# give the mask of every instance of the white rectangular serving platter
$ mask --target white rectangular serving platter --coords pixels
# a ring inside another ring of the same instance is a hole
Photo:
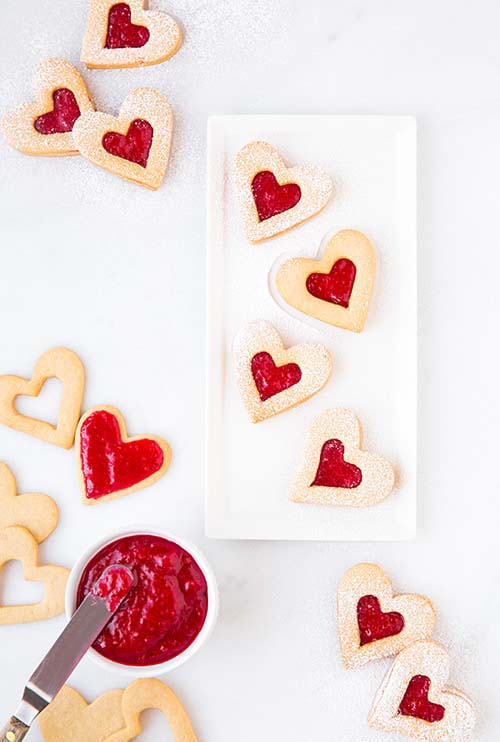
[[[408,116],[264,116],[211,116],[208,125],[207,249],[208,253],[207,290],[207,406],[206,535],[216,538],[350,541],[407,540],[415,538],[417,494],[417,269],[416,236],[416,122]],[[270,270],[283,254],[316,257],[325,236],[347,227],[364,231],[376,248],[377,268],[374,293],[365,329],[358,334],[290,314],[275,302],[270,290]],[[363,425],[363,447],[389,458],[398,472],[398,488],[384,502],[369,508],[324,507],[289,502],[287,488],[301,460],[306,431],[314,419],[326,408],[347,407],[353,410]],[[254,246],[244,236],[233,185],[232,166],[237,151],[249,141],[262,139],[277,147],[288,165],[313,164],[325,168],[335,180],[334,198],[320,214],[283,235]],[[230,349],[235,335],[246,323],[258,319],[272,321],[287,346],[305,342],[324,343],[333,355],[334,371],[329,383],[311,399],[271,419],[253,425],[237,392]]]

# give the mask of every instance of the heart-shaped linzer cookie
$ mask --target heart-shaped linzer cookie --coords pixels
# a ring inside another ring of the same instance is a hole
[[[361,426],[355,415],[348,409],[338,408],[324,411],[313,423],[307,434],[304,455],[304,461],[291,485],[289,494],[291,501],[319,505],[332,505],[354,507],[364,507],[378,503],[387,497],[394,490],[395,480],[395,473],[391,464],[379,455],[361,450]]]
[[[146,0],[128,0],[121,2],[114,0],[90,0],[89,11],[85,35],[82,46],[81,59],[89,68],[119,68],[152,65],[165,61],[176,53],[182,42],[182,33],[180,27],[172,17],[162,12],[145,10]]]
[[[124,721],[122,713],[121,703],[124,693],[122,689],[107,691],[90,704],[75,690],[69,686],[63,686],[53,701],[42,712],[38,718],[38,726],[45,742],[104,742],[110,735],[123,727]]]
[[[162,184],[169,158],[173,124],[173,116],[169,105],[165,98],[155,90],[147,88],[137,88],[124,99],[118,118],[101,112],[88,113],[81,116],[75,124],[73,135],[82,155],[98,166],[128,180],[155,190]]]
[[[49,496],[42,494],[18,494],[15,477],[7,465],[0,462],[0,529],[16,525],[24,527],[34,536],[39,544],[43,541],[55,530],[58,520],[58,510],[56,504]]]
[[[11,146],[24,153],[34,155],[79,155],[72,133],[76,121],[84,112],[94,111],[94,105],[83,78],[75,67],[63,59],[48,59],[40,63],[36,68],[33,79],[33,86],[36,102],[24,105],[17,109],[4,115],[0,123],[1,130]]]
[[[29,434],[54,445],[68,449],[72,446],[81,409],[85,382],[85,372],[81,359],[72,351],[63,347],[50,349],[39,358],[35,366],[31,380],[11,375],[0,376],[0,423],[19,431]],[[57,422],[55,426],[47,422],[20,414],[15,407],[16,397],[24,395],[35,397],[39,395],[44,383],[50,378],[56,378],[62,383],[63,389]]]
[[[322,255],[319,259],[305,258],[294,258],[287,260],[280,265],[275,275],[275,285],[279,295],[288,306],[318,320],[341,328],[359,332],[363,329],[369,308],[375,273],[375,255],[373,247],[367,237],[360,232],[348,229],[336,233],[327,243]]]
[[[425,742],[467,742],[471,739],[475,724],[475,712],[473,703],[462,693],[454,689],[445,687],[449,674],[449,658],[446,649],[434,641],[424,640],[415,642],[401,651],[385,678],[379,690],[369,715],[369,723],[373,728],[390,733],[396,733]]]
[[[372,660],[379,659],[396,654],[414,641],[430,637],[435,626],[435,614],[432,604],[426,597],[419,595],[394,595],[391,582],[379,565],[362,563],[354,566],[347,571],[340,581],[337,597],[338,613],[338,632],[342,658],[345,666],[350,669],[360,666]]]
[[[235,160],[234,173],[237,195],[246,236],[252,242],[257,242],[271,238],[301,223],[321,210],[331,198],[334,186],[331,179],[321,168],[310,166],[296,166],[288,169],[278,151],[270,144],[260,141],[255,141],[244,146],[238,153]]]
[[[303,402],[321,389],[329,379],[332,369],[332,361],[330,353],[324,346],[316,344],[302,344],[285,349],[279,333],[271,323],[261,320],[250,323],[239,332],[234,341],[233,348],[233,359],[238,387],[246,408],[253,422],[259,422]]]
[[[94,504],[117,498],[143,488],[157,481],[165,472],[170,464],[171,456],[170,447],[167,442],[156,436],[128,436],[124,419],[119,410],[110,406],[98,406],[87,411],[80,420],[76,435],[77,464],[83,492],[83,500],[85,504]]]

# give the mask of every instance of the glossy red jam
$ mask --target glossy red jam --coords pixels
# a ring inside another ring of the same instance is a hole
[[[108,18],[108,26],[105,44],[105,48],[113,49],[122,48],[136,48],[143,47],[148,41],[150,37],[150,33],[147,27],[131,23],[131,11],[128,3],[117,3],[110,8]]]
[[[418,718],[430,723],[441,721],[444,717],[445,713],[445,709],[442,705],[430,702],[428,698],[431,682],[428,677],[421,675],[416,675],[411,680],[399,707],[398,713],[404,715]]]
[[[308,292],[315,297],[331,303],[339,305],[346,308],[348,307],[356,275],[356,267],[352,261],[345,258],[341,258],[335,262],[329,274],[317,273],[313,273],[309,275],[306,281],[306,287]]]
[[[53,110],[38,116],[34,122],[34,128],[40,133],[44,135],[59,133],[64,133],[72,131],[75,121],[80,117],[81,113],[74,94],[71,90],[65,88],[61,88],[54,91],[52,95],[53,101]]]
[[[147,163],[153,139],[153,128],[150,123],[142,119],[135,119],[130,125],[127,134],[121,134],[117,132],[108,132],[103,136],[102,145],[107,152],[113,155],[140,165],[145,168]]]
[[[130,570],[123,565],[112,565],[106,569],[98,580],[91,588],[90,592],[97,597],[106,598],[106,606],[110,612],[114,612],[123,600],[128,594],[134,582],[134,577]]]
[[[105,569],[112,564],[128,565],[135,578],[135,584],[113,617],[93,645],[94,649],[103,656],[118,663],[136,666],[152,665],[162,663],[177,656],[189,647],[199,634],[205,622],[208,609],[208,588],[203,572],[192,556],[180,546],[159,536],[138,534],[123,537],[104,547],[94,556],[84,569],[77,591],[77,606],[81,603]]]
[[[82,471],[85,486],[86,498],[95,499],[129,488],[153,475],[162,467],[164,460],[164,452],[155,440],[139,439],[127,442],[122,441],[120,429],[116,417],[106,410],[97,410],[88,416],[82,424],[80,434],[80,452]]]
[[[260,352],[253,357],[251,361],[251,371],[261,400],[264,401],[298,383],[302,376],[301,368],[295,363],[291,363],[281,366],[276,366],[272,357],[268,352]]]
[[[319,465],[313,482],[310,486],[321,486],[345,488],[356,488],[361,484],[362,478],[362,472],[357,466],[344,460],[344,445],[339,439],[332,439],[325,442],[321,451]]]
[[[404,618],[399,612],[382,612],[378,598],[372,595],[367,595],[360,598],[357,607],[357,616],[360,638],[360,646],[385,638],[399,634],[404,629]]]
[[[254,176],[252,183],[252,191],[259,219],[259,221],[263,221],[271,217],[288,210],[295,206],[299,201],[301,197],[301,189],[297,184],[291,183],[280,185],[274,175],[271,171],[261,171]]]

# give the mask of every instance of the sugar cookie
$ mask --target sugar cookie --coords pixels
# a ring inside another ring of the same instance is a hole
[[[25,494],[18,494],[15,477],[9,468],[5,463],[0,462],[0,529],[15,525],[23,527],[30,531],[39,544],[43,541],[55,530],[58,519],[58,510],[55,502],[47,495],[35,493]]]

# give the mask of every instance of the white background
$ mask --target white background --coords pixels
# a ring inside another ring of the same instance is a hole
[[[191,662],[168,678],[188,709],[201,739],[208,742],[288,741],[372,742],[385,736],[367,729],[365,718],[386,663],[349,673],[341,669],[335,636],[334,597],[339,575],[356,560],[376,560],[388,570],[398,588],[429,594],[438,608],[437,636],[451,649],[453,682],[474,697],[479,707],[478,741],[499,738],[498,526],[500,521],[498,454],[498,229],[500,134],[500,10],[496,2],[376,1],[306,3],[277,1],[185,2],[153,4],[174,13],[185,24],[186,42],[173,60],[157,67],[136,71],[96,71],[86,76],[100,108],[114,112],[129,89],[144,83],[158,88],[172,102],[176,124],[172,158],[165,186],[154,194],[113,178],[77,158],[41,159],[25,157],[2,145],[0,302],[2,370],[28,374],[36,357],[51,345],[66,344],[81,354],[88,371],[86,404],[113,403],[123,410],[132,433],[149,432],[166,435],[175,449],[171,471],[153,488],[109,505],[81,507],[72,454],[9,431],[0,429],[0,456],[14,468],[22,491],[41,490],[54,496],[62,510],[59,529],[41,549],[43,559],[70,565],[84,546],[115,524],[151,519],[199,543],[213,563],[221,583],[221,619],[209,644]],[[418,541],[408,544],[333,544],[207,541],[203,535],[204,264],[205,130],[208,113],[415,113],[419,123],[420,363],[420,527]],[[2,0],[0,31],[2,108],[29,99],[31,70],[41,58],[60,55],[77,62],[84,25],[86,0]],[[63,623],[62,618],[44,623],[0,628],[2,715],[11,715],[26,677]],[[82,663],[71,682],[89,697],[125,681]]]

